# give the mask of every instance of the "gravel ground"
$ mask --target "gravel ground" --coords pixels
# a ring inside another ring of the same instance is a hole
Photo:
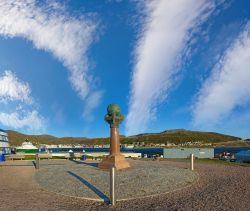
[[[77,161],[42,161],[43,165],[39,171],[37,171],[34,177],[35,181],[39,183],[40,186],[47,190],[67,195],[94,199],[108,201],[109,191],[109,172],[101,170],[97,167],[97,163]],[[198,179],[198,174],[187,169],[168,166],[162,162],[157,162],[137,161],[133,161],[130,168],[126,170],[116,172],[116,181],[118,185],[116,191],[117,200],[121,200],[141,197],[159,194],[174,191],[190,184]]]
[[[103,202],[96,202],[72,197],[64,196],[46,191],[40,188],[33,180],[33,176],[36,170],[30,161],[9,161],[4,164],[0,163],[0,210],[77,210],[163,210],[244,210],[249,211],[250,205],[250,167],[246,167],[235,165],[212,164],[196,163],[195,170],[199,175],[199,180],[189,187],[166,194],[147,198],[130,200],[126,201],[118,202],[114,208]],[[147,161],[156,165],[163,165],[181,168],[187,168],[189,163],[181,162],[175,162],[165,161],[155,162]],[[144,161],[140,163],[144,166]]]

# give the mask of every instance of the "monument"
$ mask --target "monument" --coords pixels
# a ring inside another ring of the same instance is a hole
[[[124,117],[121,113],[120,107],[116,104],[110,104],[107,108],[107,113],[105,116],[105,120],[110,126],[110,154],[107,156],[103,158],[102,162],[99,163],[98,167],[101,169],[107,170],[111,168],[111,167],[115,167],[116,170],[120,170],[122,169],[129,168],[130,166],[128,162],[125,158],[120,152],[120,148],[119,129],[119,124],[123,121]]]

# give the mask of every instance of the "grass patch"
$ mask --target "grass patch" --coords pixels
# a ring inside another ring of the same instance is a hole
[[[65,160],[66,159],[65,156],[54,156],[51,158],[56,160],[57,159],[64,159]]]
[[[35,155],[25,155],[25,160],[35,160],[36,159]]]

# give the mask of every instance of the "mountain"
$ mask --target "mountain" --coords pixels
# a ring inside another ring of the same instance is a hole
[[[178,144],[187,142],[191,142],[200,141],[204,143],[214,143],[229,142],[233,142],[241,140],[241,139],[242,138],[233,136],[212,132],[207,132],[193,131],[182,129],[176,129],[172,130],[166,130],[159,133],[146,133],[128,137],[123,141],[128,142],[135,142],[156,143],[173,143]]]
[[[40,144],[65,144],[69,143],[71,144],[82,143],[90,140],[88,139],[83,137],[77,138],[79,137],[66,137],[60,138],[53,136],[45,134],[43,135],[29,135],[20,133],[16,131],[8,130],[7,132],[9,137],[10,143],[11,145],[16,146],[20,145],[26,140],[30,141],[31,142],[35,145]]]
[[[188,131],[184,129],[173,129],[171,130],[167,130],[157,133],[144,133],[136,135],[130,136],[129,135],[130,138],[135,137],[147,136],[152,135],[163,134],[168,133],[172,133],[179,132]]]
[[[173,130],[167,130],[157,133],[149,133],[141,134],[133,136],[126,137],[121,135],[120,138],[122,144],[131,144],[135,142],[143,142],[146,144],[160,144],[164,143],[165,144],[170,143],[179,144],[189,142],[195,142],[199,141],[203,143],[226,143],[241,142],[241,138],[233,136],[217,133],[211,132],[207,132],[193,131],[182,129],[177,129]],[[65,137],[59,138],[54,136],[48,135],[28,135],[20,133],[15,131],[9,130],[8,133],[11,145],[16,146],[20,145],[27,139],[35,145],[42,144],[73,144],[100,145],[109,143],[109,137],[103,138],[96,138],[92,139],[83,137]]]

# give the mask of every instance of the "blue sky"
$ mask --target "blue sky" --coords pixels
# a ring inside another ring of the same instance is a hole
[[[146,132],[159,132],[167,129],[182,128],[194,130],[222,132],[246,138],[250,136],[250,2],[242,0],[168,0],[153,0],[149,1],[129,0],[102,0],[67,1],[3,0],[0,3],[0,127],[4,129],[13,129],[24,133],[35,134],[45,133],[60,136],[105,137],[109,135],[109,126],[103,121],[107,105],[111,103],[119,103],[126,118],[120,127],[121,133],[128,135]]]

